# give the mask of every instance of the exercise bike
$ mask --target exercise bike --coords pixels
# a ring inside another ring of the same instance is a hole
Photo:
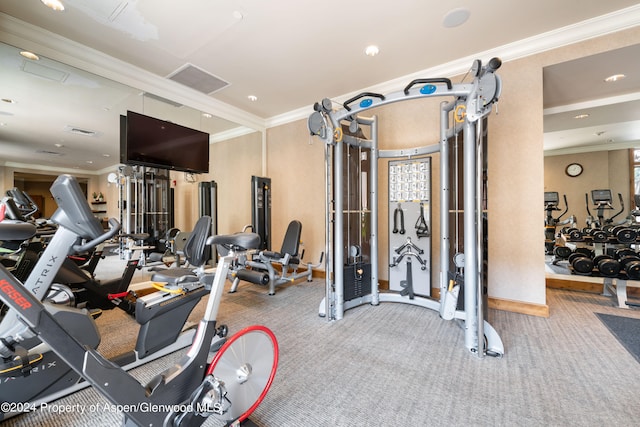
[[[87,342],[87,331],[97,333],[93,319],[81,310],[43,304],[41,300],[45,290],[43,286],[28,286],[45,281],[56,273],[69,250],[86,250],[112,237],[118,221],[110,220],[113,229],[105,234],[94,217],[74,178],[63,174],[50,188],[59,208],[52,218],[58,223],[58,229],[42,258],[47,268],[35,268],[25,286],[0,265],[0,298],[10,309],[0,325],[0,355],[4,361],[15,361],[22,370],[31,374],[24,378],[37,377],[32,371],[44,362],[36,359],[43,354],[52,353],[114,404],[126,407],[124,425],[157,426],[199,425],[210,415],[236,425],[243,421],[261,402],[274,378],[278,359],[277,342],[272,332],[263,326],[254,326],[243,330],[227,340],[220,336],[227,327],[216,327],[216,318],[227,273],[233,257],[229,256],[221,258],[215,274],[203,274],[197,284],[190,281],[188,286],[203,286],[210,294],[204,316],[200,322],[188,352],[180,361],[157,376],[144,387],[116,363],[106,359],[95,350],[96,342]],[[138,300],[137,307],[151,310],[155,307],[164,308],[170,301],[183,299],[185,295],[167,289],[144,296]],[[52,350],[45,353],[29,352],[26,345],[31,338],[43,342],[38,351],[47,346]],[[238,238],[231,236],[213,236],[208,244],[231,242]],[[3,393],[2,402],[14,402],[13,394]],[[79,237],[90,241],[82,245],[75,244]],[[209,352],[220,349],[209,363]],[[22,400],[35,405],[38,400]],[[49,370],[44,368],[38,375]]]
[[[95,249],[84,265],[79,265],[72,256],[68,256],[56,275],[46,298],[48,302],[93,310],[110,310],[117,307],[131,315],[135,315],[137,294],[128,290],[136,270],[140,269],[139,259],[129,259],[126,263],[123,273],[120,277],[104,281],[96,280],[94,272],[99,260],[103,258],[103,249]],[[128,238],[129,235],[119,234],[118,239]]]
[[[11,313],[5,313],[0,324],[0,341],[7,343],[19,343],[16,349],[20,357],[10,357],[4,354],[0,360],[0,401],[14,403],[46,403],[86,387],[88,383],[30,331],[21,332],[19,319]],[[134,318],[140,325],[134,349],[112,357],[111,361],[128,370],[190,345],[195,334],[195,328],[184,328],[188,316],[207,291],[200,282],[171,289],[164,298],[150,300],[136,300]],[[47,304],[47,309],[56,316],[66,329],[90,348],[97,348],[101,340],[99,332],[93,320],[97,317],[95,309],[79,311],[66,305],[51,304],[51,292],[55,287],[51,278],[56,276],[61,265],[67,262],[68,249],[60,245],[60,238],[65,233],[64,221],[49,245],[45,249],[24,285],[34,293],[38,293]],[[83,251],[113,236],[120,228],[114,219],[111,231],[100,236],[89,244],[74,246],[76,250]],[[218,347],[224,343],[223,339],[227,334],[226,327],[221,327],[218,333],[219,340]],[[0,414],[0,420],[12,415]],[[17,223],[23,227],[29,223]]]
[[[82,308],[92,309],[97,316],[103,310],[108,310],[118,307],[130,314],[135,314],[135,300],[127,291],[135,272],[138,268],[139,260],[133,259],[128,262],[121,277],[106,281],[100,281],[95,279],[95,270],[100,260],[104,258],[103,244],[82,253],[68,255],[50,287],[46,297],[48,302]],[[3,262],[17,279],[24,282],[26,280],[44,251],[46,244],[41,237],[40,230],[36,223],[36,231],[27,240],[6,240],[16,248],[13,263]],[[33,224],[21,217],[16,218],[14,209],[10,208],[9,220]],[[131,235],[119,234],[118,239],[126,238]],[[145,235],[134,235],[134,237],[149,236]]]

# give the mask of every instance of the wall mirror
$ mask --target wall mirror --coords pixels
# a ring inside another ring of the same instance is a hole
[[[86,182],[86,176],[107,174],[116,170],[119,163],[120,134],[119,117],[126,114],[128,110],[165,120],[209,133],[214,143],[235,135],[251,133],[255,130],[155,95],[96,75],[43,56],[30,57],[18,47],[0,43],[0,80],[4,83],[0,97],[0,147],[2,151],[1,165],[14,171],[13,182],[5,177],[5,187],[32,185],[45,188],[61,171],[76,174]]]
[[[3,82],[11,82],[2,88],[0,108],[0,141],[3,153],[3,161],[63,168],[73,168],[94,172],[119,164],[119,116],[129,110],[166,120],[210,133],[214,140],[220,135],[238,128],[237,124],[154,95],[41,56],[33,60],[20,54],[23,50],[0,42],[0,74]]]
[[[606,213],[606,218],[617,213],[622,207],[618,199],[618,193],[622,195],[625,211],[616,218],[622,220],[634,206],[633,202],[634,186],[634,168],[631,148],[640,148],[640,57],[640,44],[609,51],[546,67],[543,71],[544,85],[544,118],[545,192],[559,192],[561,210],[554,213],[556,217],[565,210],[563,195],[567,197],[568,211],[561,219],[574,215],[576,219],[576,227],[581,229],[586,226],[588,202],[592,215],[596,215],[590,195],[593,189],[610,189],[613,196],[613,209]],[[589,194],[589,201],[584,197]]]

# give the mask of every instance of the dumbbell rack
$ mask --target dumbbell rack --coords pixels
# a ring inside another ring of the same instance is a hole
[[[631,307],[638,307],[639,304],[629,302],[627,292],[627,280],[616,278],[605,277],[603,281],[603,288],[602,295],[614,297],[616,303],[618,308],[628,309]],[[640,286],[640,282],[631,282],[636,283]]]
[[[629,279],[640,279],[640,255],[629,247],[639,242],[637,234],[632,242],[624,236],[622,240],[609,236],[605,239],[592,233],[577,240],[575,232],[571,235],[565,237],[567,242],[582,243],[582,247],[576,249],[569,259],[571,273],[587,276],[602,276],[610,278]],[[587,248],[593,246],[593,251]]]
[[[587,268],[590,272],[576,272],[573,266],[575,260],[569,258],[569,269],[574,274],[591,277],[597,280],[602,280],[602,296],[613,297],[616,308],[628,309],[632,307],[640,307],[640,304],[628,301],[628,286],[640,287],[640,255],[629,247],[639,242],[637,238],[633,243],[621,243],[617,239],[609,237],[604,241],[594,241],[600,239],[592,235],[583,237],[579,239],[572,239],[566,233],[563,237],[568,243],[583,244],[581,248],[576,248],[576,253],[584,252],[583,261],[588,264],[588,261],[592,261],[592,268]],[[620,266],[620,271],[610,270],[610,275],[603,274],[601,261],[610,259],[612,264],[616,261]],[[614,258],[606,253],[618,246]],[[585,255],[588,250],[591,255]],[[579,255],[572,255],[572,257],[579,257]],[[629,272],[634,280],[629,277]],[[593,247],[592,251],[589,247]]]

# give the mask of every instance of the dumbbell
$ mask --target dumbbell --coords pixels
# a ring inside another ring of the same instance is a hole
[[[603,230],[597,229],[593,229],[590,231],[590,235],[595,243],[606,243],[608,240],[609,236],[607,232]]]
[[[615,227],[613,230],[613,234],[616,239],[621,243],[632,243],[636,241],[638,234],[636,230],[626,227]]]
[[[607,277],[615,277],[621,272],[622,266],[620,262],[609,255],[597,255],[593,260],[594,265],[598,270],[601,275]]]
[[[556,258],[561,259],[568,259],[572,252],[570,248],[565,246],[555,246],[553,250],[553,254]]]
[[[568,259],[570,265],[571,265],[574,259],[578,257],[586,257],[591,258],[595,255],[591,249],[584,247],[580,247],[575,249],[573,253],[571,253],[567,259]]]
[[[576,228],[571,228],[567,230],[568,232],[570,242],[571,241],[578,241],[583,240],[584,234],[583,236],[583,232]]]
[[[614,254],[616,259],[620,260],[622,258],[626,256],[637,256],[637,253],[633,250],[629,248],[622,248],[615,250]]]
[[[592,273],[594,267],[594,263],[593,259],[585,255],[577,253],[578,255],[572,258],[571,264],[573,271],[577,274],[584,275],[588,275]]]
[[[627,275],[630,280],[640,280],[640,259],[632,259],[630,260],[624,264],[624,269]]]
[[[632,250],[628,248],[624,248],[616,251],[616,256],[621,264],[622,270],[624,270],[630,280],[640,280],[640,257],[637,253]]]

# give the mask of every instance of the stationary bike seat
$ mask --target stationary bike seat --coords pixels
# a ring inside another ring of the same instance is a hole
[[[32,237],[36,234],[36,226],[30,223],[20,222],[2,221],[4,222],[0,222],[0,240],[4,240],[21,241],[26,240]]]
[[[207,241],[207,244],[217,244],[232,249],[241,250],[254,249],[259,247],[260,243],[260,235],[256,233],[243,232],[229,235],[218,235],[210,237]]]

